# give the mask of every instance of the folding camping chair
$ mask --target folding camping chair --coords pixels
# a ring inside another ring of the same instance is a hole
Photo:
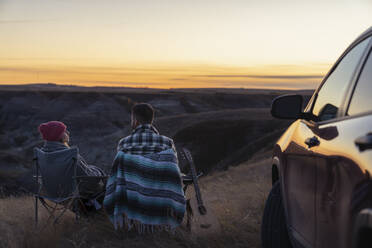
[[[47,224],[51,218],[55,218],[53,224],[57,224],[59,220],[68,209],[74,212],[76,220],[80,218],[82,214],[88,215],[89,212],[87,208],[88,203],[97,209],[101,206],[97,203],[96,199],[104,197],[105,189],[104,185],[108,177],[88,176],[77,176],[78,148],[72,148],[51,152],[45,152],[35,147],[34,152],[34,158],[36,173],[35,178],[38,188],[36,193],[34,193],[35,201],[35,225],[38,225],[38,201],[42,204],[48,212]],[[89,185],[97,185],[99,182],[102,186],[100,192],[88,192],[81,190],[89,188]]]

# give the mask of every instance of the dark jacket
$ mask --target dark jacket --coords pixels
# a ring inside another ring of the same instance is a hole
[[[78,154],[78,159],[77,176],[105,176],[105,174],[101,168],[91,165],[87,164],[83,157],[79,155]],[[52,152],[70,148],[64,144],[60,142],[48,141],[46,141],[41,149],[42,151],[47,152]]]

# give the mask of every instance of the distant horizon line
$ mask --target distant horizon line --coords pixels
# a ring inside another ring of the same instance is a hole
[[[317,88],[302,88],[298,89],[292,88],[293,89],[285,88],[268,88],[246,87],[179,87],[167,88],[157,87],[137,86],[139,87],[131,86],[107,86],[103,85],[99,86],[95,85],[89,86],[90,85],[68,84],[61,84],[49,82],[47,83],[34,83],[6,84],[0,83],[0,87],[46,87],[64,87],[69,88],[67,87],[82,88],[104,88],[111,89],[109,88],[120,89],[137,89],[160,90],[176,90],[199,89],[207,89],[211,90],[215,89],[244,90],[261,90],[268,91],[272,90],[289,91],[313,91]]]

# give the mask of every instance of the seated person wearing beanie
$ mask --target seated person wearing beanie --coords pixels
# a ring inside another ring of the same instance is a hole
[[[57,121],[52,121],[41,124],[38,129],[42,137],[45,142],[41,150],[45,152],[52,152],[59,151],[65,149],[69,149],[69,132],[65,124],[61,122]],[[77,176],[106,176],[103,170],[96,166],[90,165],[86,162],[82,156],[78,154],[77,167]],[[89,188],[84,187],[84,191],[88,194],[93,193],[103,187],[99,185],[90,185]]]

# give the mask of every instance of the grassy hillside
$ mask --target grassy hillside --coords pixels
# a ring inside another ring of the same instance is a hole
[[[270,159],[272,146],[290,122],[273,119],[269,112],[272,99],[281,94],[299,92],[231,89],[189,89],[165,90],[114,88],[87,88],[50,85],[34,85],[30,86],[0,86],[0,247],[196,247],[260,247],[259,235],[261,219],[265,198],[270,189],[271,167]],[[130,109],[135,102],[148,102],[156,108],[155,126],[164,134],[173,138],[178,148],[184,146],[188,147],[191,151],[199,171],[204,171],[205,175],[200,182],[205,204],[208,210],[207,216],[198,216],[193,190],[187,192],[194,205],[195,214],[191,232],[187,231],[184,224],[173,233],[162,233],[141,235],[121,230],[115,230],[105,215],[103,215],[76,223],[71,212],[65,215],[61,223],[56,226],[47,223],[47,213],[40,209],[40,225],[35,230],[33,220],[34,210],[32,197],[22,194],[31,177],[32,155],[33,148],[43,143],[38,134],[37,127],[40,123],[51,120],[59,120],[65,122],[71,131],[72,144],[78,145],[81,153],[88,162],[109,170],[115,153],[116,144],[120,138],[130,134]],[[310,92],[306,91],[302,92],[308,100]]]
[[[207,216],[199,216],[194,205],[194,217],[191,232],[187,231],[184,224],[173,233],[160,233],[139,235],[134,232],[127,232],[123,230],[115,230],[105,215],[99,216],[76,223],[72,214],[68,213],[63,217],[61,223],[55,226],[46,223],[47,213],[40,208],[40,220],[38,228],[34,229],[34,217],[33,201],[32,197],[15,197],[0,199],[0,243],[0,247],[69,247],[73,248],[78,247],[171,247],[187,248],[208,247],[260,247],[260,229],[261,217],[266,196],[270,188],[270,161],[266,159],[270,154],[263,152],[258,152],[250,161],[243,163],[238,166],[225,171],[215,172],[203,178],[200,182],[203,198],[208,211]],[[192,204],[195,205],[194,191],[190,190],[188,195],[192,200]]]

